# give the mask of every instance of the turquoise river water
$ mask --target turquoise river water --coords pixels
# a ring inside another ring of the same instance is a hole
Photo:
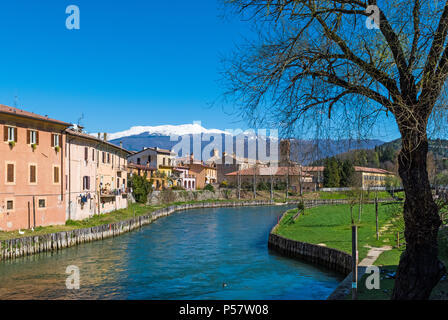
[[[179,212],[158,220],[139,230],[118,237],[90,243],[52,253],[44,253],[0,263],[0,299],[192,299],[249,299],[284,299],[288,300],[305,299],[326,299],[342,279],[338,274],[303,262],[279,256],[267,248],[268,233],[279,217],[288,208],[281,206],[235,208],[201,209]],[[66,289],[66,268],[71,265],[79,267],[80,276],[80,290],[70,290]]]

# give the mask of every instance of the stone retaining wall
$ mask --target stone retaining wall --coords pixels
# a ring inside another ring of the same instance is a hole
[[[332,270],[339,272],[344,275],[350,274],[352,267],[352,259],[351,255],[342,251],[335,249],[308,243],[288,239],[275,234],[278,224],[270,232],[268,240],[268,247],[273,250],[285,256],[296,258],[309,262],[324,266]],[[346,200],[313,200],[304,202],[307,208],[332,204],[345,204],[349,202]],[[286,213],[286,211],[281,218],[283,219]]]
[[[90,228],[78,229],[43,235],[34,236],[0,241],[0,261],[25,256],[48,251],[55,251],[80,244],[118,236],[136,229],[148,224],[161,217],[167,216],[177,211],[192,209],[205,208],[235,207],[248,206],[274,205],[269,201],[248,201],[246,202],[200,203],[179,205],[157,210],[148,215],[136,217],[132,219],[111,224],[103,225]]]

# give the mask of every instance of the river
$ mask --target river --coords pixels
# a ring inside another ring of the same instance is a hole
[[[275,224],[279,215],[287,209],[282,206],[201,209],[179,212],[158,220],[139,230],[117,237],[85,244],[52,253],[44,253],[8,261],[0,262],[0,299],[208,299],[266,299],[271,300],[324,299],[335,289],[342,278],[339,274],[302,262],[280,256],[268,250],[267,243],[269,231]],[[68,266],[77,266],[80,272],[80,290],[66,290],[66,280],[69,275],[65,273]]]

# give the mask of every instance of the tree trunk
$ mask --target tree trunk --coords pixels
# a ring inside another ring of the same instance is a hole
[[[399,174],[402,180],[406,196],[404,211],[406,250],[401,256],[393,292],[392,299],[403,300],[420,300],[429,299],[431,292],[445,272],[445,268],[438,258],[438,244],[437,240],[439,227],[441,223],[437,206],[434,202],[428,177],[427,166],[428,143],[426,134],[421,132],[427,128],[419,130],[414,127],[407,125],[405,129],[401,129],[402,137],[402,148],[398,157],[399,169]]]

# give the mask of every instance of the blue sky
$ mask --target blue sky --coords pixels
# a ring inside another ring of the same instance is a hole
[[[90,0],[50,1],[21,0],[17,1],[3,1],[0,5],[0,103],[14,106],[14,97],[18,95],[18,107],[69,122],[76,122],[80,116],[85,115],[82,123],[89,132],[105,131],[110,132],[122,131],[136,125],[186,124],[200,119],[206,128],[247,128],[237,117],[228,114],[232,109],[230,105],[224,110],[219,106],[210,106],[221,95],[223,88],[218,84],[221,55],[229,55],[237,44],[250,35],[248,23],[240,22],[238,17],[227,16],[223,18],[219,0],[123,1]],[[72,4],[78,5],[81,15],[81,30],[69,30],[65,28],[66,7]]]

